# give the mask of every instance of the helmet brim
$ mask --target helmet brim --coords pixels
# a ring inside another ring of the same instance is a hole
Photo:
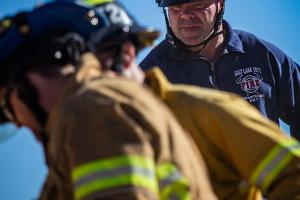
[[[132,29],[132,33],[137,35],[137,41],[139,48],[143,48],[151,46],[154,44],[155,40],[157,40],[160,35],[160,32],[157,30],[151,28],[139,27],[133,27]]]
[[[159,4],[158,6],[161,7],[167,7],[179,4],[191,3],[199,1],[200,0],[162,0]]]
[[[119,26],[115,25],[111,27],[104,28],[92,34],[91,38],[89,41],[89,45],[96,48],[104,44],[108,41],[132,40],[132,41],[136,46],[138,50],[140,50],[146,47],[148,47],[154,44],[155,40],[159,37],[160,33],[159,31],[151,28],[146,28],[142,26],[136,25],[125,27],[121,24]]]

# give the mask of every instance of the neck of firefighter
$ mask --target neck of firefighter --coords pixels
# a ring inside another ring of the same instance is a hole
[[[198,52],[198,54],[202,57],[206,58],[209,62],[214,63],[222,54],[223,50],[223,46],[225,35],[222,24],[219,28],[219,29],[217,32],[223,31],[224,32],[220,34],[209,41],[203,49],[203,45],[196,47],[189,47],[188,50],[192,52]]]
[[[140,67],[138,65],[136,61],[137,52],[135,47],[132,42],[128,41],[122,45],[122,60],[124,67],[123,75],[128,78],[136,81],[140,83],[143,83],[144,81],[144,74]]]
[[[135,60],[134,62],[132,62],[130,66],[123,71],[123,76],[124,76],[132,80],[134,80],[141,84],[144,82],[145,76],[144,72],[141,69],[136,62]]]

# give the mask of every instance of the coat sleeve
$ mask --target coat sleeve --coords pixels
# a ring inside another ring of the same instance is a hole
[[[236,190],[252,188],[253,185],[263,191],[267,198],[274,199],[299,199],[300,191],[300,146],[298,142],[282,133],[277,125],[263,117],[254,107],[236,95],[214,90],[184,85],[173,85],[168,82],[162,74],[159,69],[155,68],[147,73],[147,83],[169,106],[175,114],[180,122],[192,135],[203,155],[213,178],[212,181],[221,182],[221,188],[226,188],[225,182],[231,184],[237,182]]]
[[[115,102],[108,98],[97,97],[97,94],[88,94],[69,102],[64,108],[64,118],[65,123],[63,127],[65,134],[66,132],[65,146],[73,184],[74,199],[120,199],[131,200],[158,199],[157,192],[157,184],[155,174],[154,154],[153,149],[149,143],[149,139],[143,129],[130,119],[119,103]]]
[[[199,107],[199,102],[193,102],[198,105],[193,106],[191,121],[197,125],[198,130],[203,132],[209,139],[215,147],[217,147],[226,160],[232,163],[234,167],[249,184],[257,187],[265,194],[267,198],[274,199],[299,199],[300,195],[300,144],[294,139],[289,137],[282,133],[277,125],[263,117],[256,109],[249,104],[238,97],[227,95],[221,96],[203,101]]]
[[[269,52],[268,51],[269,61],[271,66],[274,74],[273,75],[276,82],[277,93],[278,93],[277,97],[279,115],[282,120],[290,126],[291,135],[298,139],[300,142],[300,68],[299,64],[286,55],[283,51],[278,48],[270,43],[263,41],[264,45],[268,48]]]
[[[280,67],[281,72],[282,76],[280,76],[277,82],[279,93],[278,97],[279,105],[279,110],[280,118],[290,126],[290,131],[291,135],[298,139],[300,142],[300,66],[295,62],[286,56],[283,60],[274,60]],[[285,71],[289,71],[288,73]]]

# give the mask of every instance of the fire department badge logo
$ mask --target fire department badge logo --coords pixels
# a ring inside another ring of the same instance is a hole
[[[241,75],[236,81],[236,83],[240,85],[241,89],[247,93],[255,93],[261,86],[263,78],[258,74],[254,73],[255,74]]]
[[[241,68],[234,71],[234,75],[236,78],[236,83],[245,94],[241,94],[242,97],[247,101],[251,103],[259,101],[264,98],[264,94],[260,90],[263,85],[262,71],[260,67],[241,67]]]

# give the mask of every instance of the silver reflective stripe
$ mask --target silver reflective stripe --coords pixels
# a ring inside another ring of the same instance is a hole
[[[180,172],[178,171],[174,171],[174,172],[170,174],[170,175],[159,181],[159,186],[162,191],[165,187],[166,187],[177,181],[178,181],[182,178],[183,178]]]
[[[263,191],[267,189],[269,185],[276,177],[288,164],[295,155],[295,152],[299,151],[300,147],[300,144],[297,142],[292,140],[288,140],[289,143],[283,143],[278,145],[271,150],[265,157],[261,162],[254,172],[251,178],[251,182],[260,187]]]
[[[265,180],[265,179],[269,173],[273,170],[274,166],[278,165],[284,158],[288,153],[289,155],[289,149],[284,149],[286,148],[282,149],[280,149],[282,150],[278,153],[274,159],[269,162],[269,163],[260,174],[257,180],[257,184],[261,186],[263,186],[263,184]]]
[[[143,168],[124,166],[126,167],[121,167],[116,169],[112,169],[108,170],[90,173],[90,174],[86,176],[81,178],[74,183],[75,189],[80,188],[80,187],[89,183],[95,180],[99,180],[103,179],[112,178],[126,174],[137,174],[148,177],[152,179],[155,179],[155,175],[153,171],[153,170]]]
[[[173,193],[171,194],[169,199],[172,200],[182,200],[176,195],[178,194]]]
[[[161,200],[191,200],[190,191],[188,180],[184,177],[174,164],[170,163],[165,163],[161,165],[159,165],[157,170],[157,174],[159,181],[159,186],[161,198]]]
[[[156,178],[156,174],[153,160],[145,156],[135,155],[122,155],[108,158],[94,161],[81,165],[73,169],[72,173],[72,177],[74,185],[74,193],[75,199],[82,199],[88,196],[96,194],[104,193],[109,190],[117,190],[121,188],[129,186],[132,187],[144,188],[157,195],[158,191],[158,182]]]

